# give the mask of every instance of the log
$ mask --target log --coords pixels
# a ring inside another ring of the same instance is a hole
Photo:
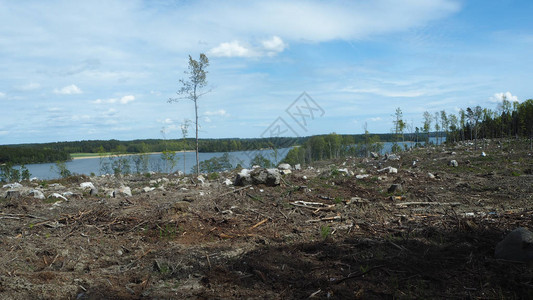
[[[402,203],[397,203],[396,206],[399,207],[403,207],[415,205],[427,205],[446,206],[457,206],[463,204],[459,202],[452,202],[448,203],[440,202],[404,202]]]

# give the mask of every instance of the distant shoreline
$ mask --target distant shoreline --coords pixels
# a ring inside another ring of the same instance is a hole
[[[89,159],[91,159],[103,157],[108,158],[106,157],[121,156],[129,156],[147,154],[147,155],[156,154],[162,154],[162,152],[150,152],[148,153],[127,153],[121,154],[115,155],[117,154],[112,154],[101,156],[97,154],[93,155],[84,156],[78,157],[71,157],[72,160]],[[186,151],[175,151],[176,153],[191,152],[196,152],[192,150],[188,150]]]

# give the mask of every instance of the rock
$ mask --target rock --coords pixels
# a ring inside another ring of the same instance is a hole
[[[163,177],[162,179],[161,177],[161,182],[165,183],[169,183],[171,181],[167,178]]]
[[[206,180],[202,175],[199,175],[197,178],[197,180],[201,182],[202,185],[204,185]]]
[[[394,161],[400,160],[400,156],[395,154],[386,154],[385,156],[385,160],[389,160]]]
[[[130,197],[132,196],[131,189],[130,187],[125,186],[121,186],[117,191],[121,194],[125,196],[129,196]]]
[[[499,259],[503,259],[515,261],[526,262],[533,262],[533,233],[525,228],[521,227],[512,231],[500,242],[496,246],[495,253],[495,257]]]
[[[106,196],[111,198],[115,198],[116,194],[115,190],[107,190],[106,192]]]
[[[285,170],[280,170],[280,173],[283,175],[287,175],[292,173],[293,172],[289,169],[283,169]]]
[[[99,192],[100,191],[96,188],[91,188],[90,193],[91,196],[96,196]]]
[[[15,183],[17,182],[14,183],[3,185],[3,188],[14,189],[18,189],[23,187],[23,185],[19,183]]]
[[[343,169],[338,169],[338,172],[343,173],[344,177],[345,176],[349,175],[349,172],[347,168],[341,168]]]
[[[415,167],[417,162],[416,161],[416,160],[412,162],[412,167]]]
[[[295,170],[301,170],[301,165],[300,164],[296,164],[294,167]]]
[[[91,182],[82,182],[84,183],[80,183],[80,188],[85,189],[83,190],[88,189],[86,190],[94,189],[95,187],[93,183]]]
[[[448,165],[454,167],[458,167],[458,162],[456,160],[452,160],[450,161],[449,161]]]
[[[21,195],[20,191],[16,190],[11,190],[7,191],[7,193],[5,197],[7,199],[17,199],[21,197]]]
[[[278,167],[279,170],[289,170],[291,169],[291,165],[286,163],[282,163],[284,164],[280,164]]]
[[[379,170],[377,171],[380,173],[384,172],[391,173],[398,173],[398,169],[390,166]]]
[[[227,186],[231,185],[234,183],[229,179],[225,179],[223,183]]]
[[[243,186],[247,185],[252,184],[251,174],[251,170],[247,169],[242,169],[237,175],[234,181],[234,185],[239,186]]]
[[[485,152],[482,152],[481,155],[481,157],[486,157],[487,156]]]
[[[431,173],[427,173],[428,178],[433,179],[435,179],[435,175]]]
[[[355,176],[357,180],[358,179],[363,179],[371,176],[368,174],[359,174]]]
[[[403,188],[401,184],[393,184],[389,187],[388,192],[389,193],[395,193],[399,192],[397,193],[403,192]]]
[[[153,185],[157,185],[159,183],[155,180],[151,180],[150,179],[149,184],[153,186]]]
[[[68,201],[68,199],[62,195],[58,193],[54,193],[50,195],[49,194],[48,198],[54,198],[61,199],[65,201]]]
[[[305,180],[309,179],[307,177],[307,176],[304,175],[302,178]]]
[[[276,169],[270,169],[258,168],[253,170],[243,169],[238,173],[236,178],[234,182],[235,185],[240,185],[240,186],[252,184],[264,184],[270,186],[275,186],[280,184],[281,178],[281,173]]]
[[[45,198],[44,194],[39,190],[34,189],[30,190],[30,191],[28,195],[31,196],[35,197],[33,198],[44,200]]]
[[[152,191],[156,188],[150,187],[145,187],[141,190],[146,193],[147,193]]]
[[[379,154],[375,152],[370,152],[371,157],[375,159],[379,158]]]

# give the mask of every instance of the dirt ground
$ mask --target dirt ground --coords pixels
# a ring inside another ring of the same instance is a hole
[[[23,183],[24,187],[42,188],[45,193],[71,191],[67,201],[48,198],[41,200],[27,195],[0,199],[0,299],[290,299],[475,298],[480,299],[533,298],[533,269],[531,265],[494,259],[494,247],[509,231],[518,227],[533,229],[533,160],[528,143],[489,141],[484,149],[475,150],[473,145],[420,149],[401,153],[401,160],[350,158],[318,163],[284,176],[280,187],[254,186],[238,187],[223,184],[225,179],[234,179],[235,173],[222,173],[219,177],[197,186],[188,178],[161,174],[120,178],[78,176],[56,181]],[[131,187],[134,195],[109,197],[104,190],[123,186]],[[79,183],[91,181],[101,191],[96,196],[79,189]],[[397,168],[399,173],[378,172],[388,166]],[[400,184],[402,189],[388,192],[392,184]],[[448,166],[449,160],[457,160],[459,167]],[[152,186],[156,189],[146,193],[140,189]],[[4,195],[9,188],[2,188],[0,195]],[[356,175],[369,174],[360,180]]]

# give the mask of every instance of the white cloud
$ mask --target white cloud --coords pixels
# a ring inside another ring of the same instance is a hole
[[[0,92],[0,98],[2,98],[6,96],[6,94],[2,92]]]
[[[225,110],[221,109],[220,110],[212,111],[208,111],[204,113],[204,115],[209,116],[227,116],[229,115]]]
[[[78,87],[76,85],[72,84],[73,85],[66,86],[60,89],[54,89],[54,93],[59,94],[67,95],[76,94],[81,94],[82,92],[82,90]]]
[[[380,117],[372,117],[374,118],[369,118],[368,120],[373,122],[382,121],[382,118]]]
[[[353,93],[365,93],[374,94],[387,97],[417,97],[422,96],[426,93],[425,92],[420,90],[407,90],[403,91],[397,90],[392,90],[376,88],[357,89],[351,88],[347,88],[342,90],[343,91]]]
[[[92,103],[97,104],[113,104],[115,103],[126,104],[135,100],[135,97],[132,95],[128,95],[120,98],[99,99],[92,101]]]
[[[254,52],[237,41],[230,42],[225,42],[214,48],[209,51],[209,54],[216,57],[248,57],[255,56]]]
[[[496,93],[491,97],[488,99],[492,102],[500,102],[504,100],[504,98],[509,101],[512,102],[519,102],[519,101],[518,97],[513,95],[508,91],[504,93]]]
[[[271,56],[283,51],[287,46],[280,37],[274,35],[271,39],[262,41],[261,43],[263,47],[267,52],[267,54]]]
[[[211,122],[211,119],[208,117],[206,116],[202,119],[204,119],[204,122],[209,123]]]

